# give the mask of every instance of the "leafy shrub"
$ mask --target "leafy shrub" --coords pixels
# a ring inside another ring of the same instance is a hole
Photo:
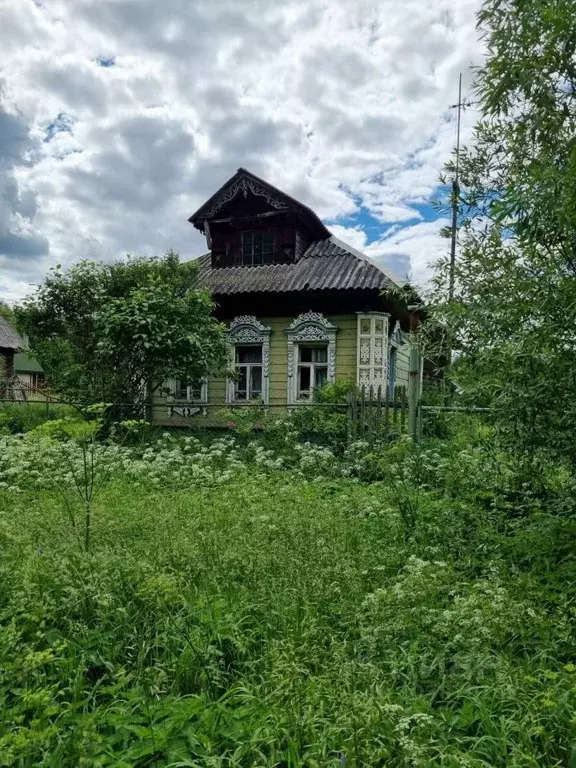
[[[78,416],[78,412],[71,406],[50,403],[24,402],[0,403],[0,434],[17,434],[26,432],[48,421],[67,418],[73,418]]]

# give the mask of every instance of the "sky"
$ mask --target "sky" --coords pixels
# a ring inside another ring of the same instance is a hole
[[[475,27],[476,0],[175,0],[0,0],[0,298],[13,303],[31,292],[53,265],[67,266],[80,259],[113,260],[131,254],[158,255],[171,248],[187,259],[206,251],[204,238],[186,219],[241,166],[247,168],[313,208],[338,238],[361,250],[398,275],[425,286],[432,262],[447,252],[448,243],[437,235],[448,220],[431,205],[439,195],[439,174],[455,143],[455,111],[448,108],[457,100],[458,74],[463,71],[464,93],[470,92],[471,66],[481,63],[482,51]],[[469,140],[476,117],[473,107],[463,114],[462,137]]]

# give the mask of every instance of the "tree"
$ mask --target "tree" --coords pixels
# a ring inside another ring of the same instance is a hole
[[[213,306],[209,293],[195,288],[196,265],[192,262],[181,263],[177,254],[170,252],[160,258],[130,258],[126,261],[109,264],[82,261],[65,272],[58,267],[51,271],[36,293],[15,310],[21,327],[28,334],[31,352],[41,363],[52,386],[70,398],[100,402],[127,402],[140,407],[150,395],[161,390],[166,379],[196,380],[213,371],[224,369],[226,362],[226,345],[224,327],[212,315]]]
[[[10,305],[4,301],[0,299],[0,317],[2,317],[13,327],[15,327],[16,321],[15,315],[14,311]]]
[[[573,0],[486,0],[479,14],[479,27],[487,43],[487,62],[476,73],[475,90],[482,116],[477,124],[472,145],[461,153],[460,244],[454,301],[446,301],[447,262],[438,271],[437,316],[448,328],[459,356],[458,380],[477,403],[480,397],[495,407],[503,433],[532,460],[545,450],[576,462],[576,445],[573,438],[576,419],[576,19]],[[454,163],[447,165],[447,175],[454,173]]]

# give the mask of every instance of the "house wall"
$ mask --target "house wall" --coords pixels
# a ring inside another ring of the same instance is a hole
[[[273,409],[285,407],[287,400],[288,370],[288,353],[286,329],[296,316],[271,317],[259,316],[258,319],[266,326],[271,328],[270,349],[269,407]],[[357,314],[326,315],[327,319],[338,328],[336,339],[336,380],[356,381],[357,344]],[[219,408],[226,408],[226,391],[227,383],[225,377],[210,377],[208,381],[208,402],[209,408],[207,418],[197,415],[191,418],[177,415],[169,416],[166,398],[162,396],[155,397],[155,421],[176,426],[190,425],[200,419],[202,424],[221,423],[221,417],[218,412]],[[396,386],[408,387],[409,356],[409,345],[406,336],[398,347],[396,366]]]
[[[407,388],[409,377],[409,345],[407,339],[404,339],[402,344],[397,348],[396,371],[396,387],[402,386]]]
[[[295,318],[291,317],[272,318],[261,317],[257,318],[266,326],[272,329],[270,340],[270,359],[269,402],[270,406],[286,404],[287,399],[288,362],[287,357],[288,350],[285,330]],[[336,380],[346,379],[355,380],[356,360],[356,315],[346,315],[338,316],[328,315],[327,319],[338,328],[336,339]],[[208,380],[208,399],[211,404],[225,404],[226,398],[226,378],[213,378]]]
[[[14,352],[12,349],[0,348],[0,378],[10,378],[13,374],[13,366]]]
[[[270,408],[285,406],[287,401],[288,371],[288,353],[286,329],[297,316],[286,316],[284,317],[257,317],[264,325],[271,328],[270,348],[269,404]],[[357,314],[347,315],[326,315],[327,319],[338,328],[336,339],[335,374],[336,380],[344,380],[355,381],[356,372]],[[213,406],[226,408],[226,377],[210,377],[208,381],[208,402],[210,406],[209,417],[201,423],[209,423],[217,419]],[[155,397],[155,420],[177,426],[191,423],[192,419],[175,415],[167,417],[166,397]]]

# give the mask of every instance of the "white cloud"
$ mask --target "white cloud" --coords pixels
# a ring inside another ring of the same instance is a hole
[[[434,221],[420,222],[414,225],[393,229],[382,238],[373,242],[363,249],[366,254],[389,268],[401,277],[409,276],[412,283],[418,286],[425,286],[431,278],[433,265],[440,258],[446,255],[449,248],[447,239],[439,237],[440,229],[449,225],[449,220],[445,218],[439,218]]]
[[[161,252],[171,246],[187,257],[202,251],[203,241],[186,219],[238,166],[245,166],[312,206],[321,216],[341,222],[334,233],[371,254],[407,267],[416,276],[426,277],[425,265],[444,244],[437,237],[438,225],[420,221],[416,207],[434,196],[438,173],[454,142],[454,127],[447,106],[455,100],[457,74],[482,55],[473,24],[478,0],[362,0],[285,0],[281,4],[263,0],[73,0],[4,0],[0,5],[0,72],[3,108],[0,122],[0,296],[18,296],[31,280],[39,280],[49,266],[82,258],[115,258],[126,252]],[[395,222],[403,227],[369,245],[362,230],[344,225],[362,206],[385,226]],[[473,114],[465,114],[463,136],[469,135]]]

